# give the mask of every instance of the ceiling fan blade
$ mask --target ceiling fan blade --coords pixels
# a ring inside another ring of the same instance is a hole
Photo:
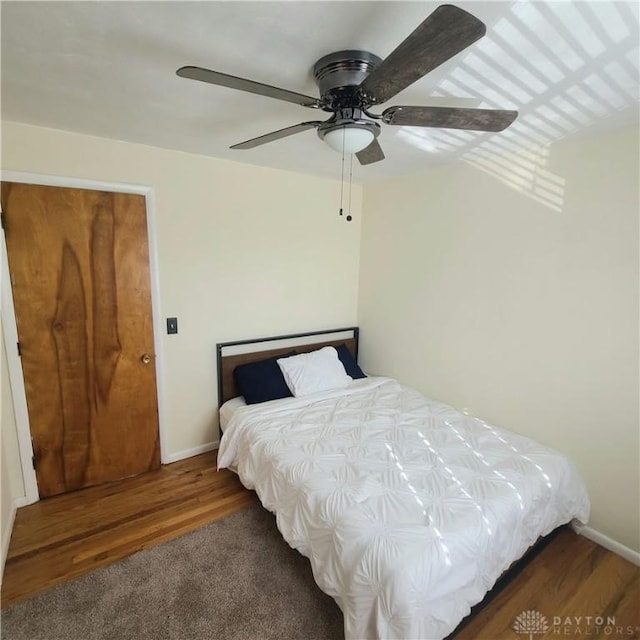
[[[230,149],[249,149],[283,138],[293,135],[311,128],[316,128],[323,122],[319,121],[311,121],[309,122],[305,122],[278,130],[231,146]]]
[[[203,68],[195,66],[184,66],[177,70],[176,74],[181,77],[226,87],[294,103],[303,106],[313,108],[320,108],[320,100],[315,98],[269,85]]]
[[[368,147],[361,151],[356,153],[356,156],[361,165],[366,165],[383,160],[385,156],[381,147],[376,138]]]
[[[360,94],[377,104],[383,103],[458,53],[483,36],[487,30],[484,23],[471,14],[457,7],[450,5],[442,5],[437,8],[386,58],[364,79],[359,88]]]
[[[495,132],[501,131],[508,127],[518,115],[518,111],[505,110],[434,107],[422,106],[394,106],[385,110],[382,115],[383,121],[390,125],[446,128]]]

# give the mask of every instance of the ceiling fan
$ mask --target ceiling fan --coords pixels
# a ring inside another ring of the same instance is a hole
[[[485,35],[486,26],[470,13],[452,5],[440,5],[384,60],[367,51],[345,50],[326,55],[315,63],[313,73],[321,97],[316,98],[258,82],[195,66],[184,66],[176,71],[178,76],[257,94],[332,113],[330,119],[303,122],[233,145],[231,149],[248,149],[313,128],[317,129],[317,135],[332,148],[343,153],[355,153],[360,163],[365,165],[380,161],[385,157],[377,138],[381,130],[380,124],[421,127],[435,127],[495,132],[501,131],[510,125],[518,115],[517,111],[426,106],[390,106],[378,115],[370,112],[369,108],[383,103]]]

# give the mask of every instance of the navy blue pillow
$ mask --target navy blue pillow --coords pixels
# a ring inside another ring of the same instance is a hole
[[[346,371],[347,375],[354,379],[359,379],[368,377],[360,368],[345,343],[342,343],[336,347],[338,356]]]
[[[244,397],[247,404],[254,404],[276,399],[291,397],[292,394],[286,383],[281,370],[277,363],[277,359],[297,355],[295,350],[276,357],[254,362],[238,365],[234,370],[234,378],[239,391]]]

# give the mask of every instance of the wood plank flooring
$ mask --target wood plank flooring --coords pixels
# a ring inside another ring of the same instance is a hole
[[[255,494],[246,490],[232,471],[216,471],[216,451],[168,465],[135,477],[52,497],[18,510],[6,562],[0,601],[4,607],[99,567],[112,563],[143,549],[174,538],[258,502]]]
[[[51,498],[18,510],[8,555],[2,587],[2,607],[7,606],[101,566],[114,562],[145,548],[176,537],[258,502],[255,493],[245,490],[235,475],[227,471],[216,472],[216,452],[212,452],[172,464],[136,477]],[[640,568],[569,530],[564,530],[459,631],[452,637],[456,640],[530,640],[541,638],[607,638],[615,640],[640,639]],[[514,629],[515,620],[527,611],[531,613],[518,630]]]
[[[640,568],[566,528],[538,555],[519,572],[514,579],[483,608],[471,618],[470,622],[453,636],[454,640],[505,639],[529,638],[529,632],[521,636],[514,631],[515,620],[524,612],[533,611],[535,616],[529,622],[529,629],[536,638],[555,638],[559,636],[573,638],[640,638]]]

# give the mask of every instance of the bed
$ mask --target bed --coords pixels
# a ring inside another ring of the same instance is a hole
[[[429,398],[391,378],[364,375],[357,365],[358,329],[352,328],[218,344],[218,356],[222,435],[217,466],[232,468],[247,488],[255,490],[264,507],[275,514],[278,527],[286,542],[309,559],[317,585],[337,601],[343,613],[345,640],[385,638],[439,640],[446,638],[485,596],[504,572],[541,538],[563,524],[588,522],[589,502],[585,486],[572,464],[562,455],[527,438],[489,424]],[[282,374],[290,395],[248,403],[240,393],[246,382],[240,374],[263,364]],[[316,376],[313,361],[321,356],[345,367],[326,385]],[[225,349],[240,347],[252,350],[225,356]]]

